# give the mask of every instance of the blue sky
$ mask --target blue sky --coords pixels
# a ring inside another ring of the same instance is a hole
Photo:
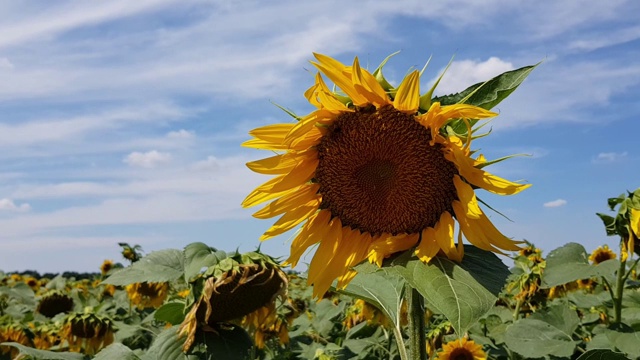
[[[518,90],[497,108],[501,115],[492,122],[493,135],[474,143],[489,159],[519,152],[533,155],[494,165],[492,171],[509,179],[522,179],[534,185],[516,197],[481,196],[514,221],[510,222],[493,214],[492,219],[507,236],[532,241],[546,252],[567,242],[581,242],[589,251],[602,244],[615,245],[616,239],[606,237],[595,212],[607,212],[606,198],[640,187],[640,152],[636,143],[640,128],[640,22],[640,3],[632,0],[578,1],[457,0],[453,1],[247,1],[153,0],[93,2],[61,0],[0,3],[0,269],[7,271],[32,269],[40,271],[96,271],[104,258],[120,261],[118,241],[141,245],[147,252],[201,241],[223,250],[253,250],[271,221],[251,219],[252,209],[240,209],[243,196],[268,178],[250,172],[243,164],[269,154],[239,147],[253,127],[290,120],[272,101],[304,114],[313,110],[301,94],[313,81],[309,60],[316,51],[350,63],[356,55],[373,69],[390,53],[401,50],[384,68],[388,79],[397,84],[411,66],[420,67],[433,55],[422,88],[426,88],[455,54],[455,59],[436,93],[453,93],[505,71],[543,61]],[[262,249],[273,256],[286,255],[292,233],[262,243]]]

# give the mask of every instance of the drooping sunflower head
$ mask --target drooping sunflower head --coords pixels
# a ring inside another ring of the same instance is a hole
[[[47,317],[51,318],[58,314],[63,313],[67,313],[73,310],[74,304],[73,300],[70,296],[59,291],[54,290],[44,295],[40,300],[36,310],[39,313]]]
[[[84,313],[74,313],[69,315],[65,321],[60,335],[68,342],[70,351],[75,352],[81,352],[87,355],[92,355],[96,353],[101,349],[113,343],[115,327],[112,320],[106,317],[95,314],[87,309]]]
[[[594,250],[589,257],[589,260],[595,265],[599,264],[605,261],[616,258],[616,254],[606,245],[603,245]]]
[[[156,283],[150,282],[146,282],[142,283],[136,283],[130,284],[125,287],[128,296],[132,304],[136,305],[139,309],[150,308],[158,308],[162,306],[168,294],[169,286],[167,282]]]
[[[114,266],[114,264],[112,260],[104,260],[100,267],[101,272],[103,276],[107,274]]]
[[[54,324],[48,324],[36,326],[33,330],[34,337],[33,342],[35,348],[45,350],[49,349],[54,346],[59,345],[61,341],[60,333],[60,329]]]
[[[485,171],[487,160],[469,149],[474,136],[472,126],[479,120],[497,115],[485,109],[465,104],[442,105],[431,101],[432,90],[420,96],[420,72],[414,71],[408,74],[397,88],[393,88],[382,75],[380,67],[373,73],[361,68],[357,58],[349,67],[325,55],[315,54],[317,61],[312,63],[319,71],[314,85],[304,94],[316,110],[292,123],[268,125],[249,132],[255,138],[245,142],[243,146],[279,152],[275,156],[248,163],[248,167],[255,172],[276,176],[251,192],[242,204],[246,207],[272,201],[253,215],[258,218],[281,216],[260,239],[268,239],[303,224],[292,243],[288,264],[295,265],[310,246],[320,243],[309,268],[308,281],[314,285],[314,295],[319,296],[327,290],[334,279],[338,279],[338,287],[345,286],[355,274],[350,268],[365,259],[380,265],[386,256],[415,247],[415,254],[427,263],[438,253],[460,262],[463,255],[462,239],[455,245],[454,224],[457,219],[462,234],[472,243],[482,249],[496,252],[518,250],[518,243],[507,238],[495,228],[480,208],[474,189],[484,189],[500,195],[514,194],[529,186],[504,180]],[[321,73],[343,91],[337,94],[327,86]]]
[[[260,324],[253,319],[271,318],[275,319],[276,315],[275,303],[278,299],[285,301],[288,285],[288,280],[286,275],[279,267],[275,260],[266,255],[256,252],[241,254],[236,254],[223,260],[210,268],[197,281],[192,289],[199,289],[197,300],[185,318],[179,329],[179,337],[186,336],[187,338],[183,347],[183,352],[188,352],[196,340],[196,333],[215,329],[221,325],[231,323],[242,324],[243,320],[248,324],[253,324],[256,330]]]

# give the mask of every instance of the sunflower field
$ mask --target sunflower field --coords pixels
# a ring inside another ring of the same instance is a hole
[[[491,222],[486,212],[501,214],[480,198],[483,191],[499,195],[515,195],[532,184],[504,179],[488,171],[487,167],[518,155],[488,160],[471,145],[491,132],[480,132],[497,113],[490,110],[515,90],[536,66],[527,66],[474,85],[459,93],[434,98],[435,83],[426,93],[419,90],[423,70],[410,70],[398,86],[391,85],[381,72],[389,57],[373,71],[361,68],[357,57],[350,66],[318,53],[312,64],[318,71],[313,85],[303,94],[315,110],[302,117],[284,108],[291,121],[255,128],[242,146],[270,151],[270,157],[246,163],[252,171],[273,177],[248,193],[242,207],[264,206],[253,214],[260,219],[279,217],[263,234],[261,241],[292,231],[291,251],[285,260],[258,251],[230,252],[197,242],[180,249],[167,249],[144,254],[140,246],[122,243],[122,262],[106,259],[95,274],[67,274],[46,276],[35,273],[0,273],[0,359],[146,359],[150,360],[243,359],[256,360],[279,359],[407,359],[640,359],[640,285],[636,271],[640,255],[640,189],[607,200],[608,211],[598,213],[607,234],[619,240],[619,248],[600,247],[590,252],[578,243],[569,243],[545,254],[533,244],[505,236]],[[305,253],[311,258],[305,272],[293,271]]]

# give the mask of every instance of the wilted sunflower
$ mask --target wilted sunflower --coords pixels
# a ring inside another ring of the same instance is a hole
[[[592,263],[596,265],[608,260],[617,258],[616,257],[616,255],[607,245],[603,245],[594,250],[589,257],[589,259]]]
[[[486,159],[470,150],[473,121],[492,117],[497,114],[475,106],[460,104],[442,106],[437,102],[431,103],[432,90],[420,97],[420,72],[414,71],[408,74],[396,89],[383,78],[379,67],[373,74],[361,68],[356,57],[352,66],[347,66],[325,55],[315,54],[317,61],[311,63],[344,92],[345,96],[329,89],[319,73],[316,77],[315,84],[305,92],[306,99],[318,109],[294,123],[274,124],[251,130],[252,139],[242,144],[247,147],[276,151],[278,155],[246,164],[254,172],[277,176],[255,189],[241,204],[247,207],[274,200],[253,215],[263,219],[282,215],[260,239],[264,240],[286,232],[306,221],[292,243],[288,264],[295,266],[304,252],[312,245],[320,243],[309,267],[308,282],[314,285],[314,295],[319,296],[327,290],[334,279],[338,278],[338,287],[344,287],[356,273],[350,269],[366,258],[380,266],[385,256],[417,246],[415,252],[421,260],[428,262],[440,252],[449,258],[459,262],[463,256],[462,238],[454,245],[454,218],[467,239],[481,249],[497,252],[519,249],[518,242],[510,240],[498,231],[480,208],[473,189],[480,188],[502,195],[514,194],[530,186],[504,180],[485,171]],[[467,129],[463,136],[445,129],[453,121],[457,121]]]
[[[266,318],[277,320],[275,305],[277,298],[283,301],[286,297],[288,282],[286,275],[270,257],[259,253],[249,253],[249,255],[238,255],[233,258],[228,258],[208,270],[205,274],[210,273],[196,281],[203,282],[201,294],[185,318],[178,331],[180,337],[187,336],[182,350],[187,353],[193,346],[197,338],[196,334],[206,332],[214,334],[230,324],[250,325],[257,329]],[[264,343],[264,338],[259,335],[256,339],[256,344]],[[288,331],[285,336],[288,340]]]
[[[255,346],[260,349],[265,348],[265,342],[273,338],[278,338],[280,344],[284,345],[289,343],[288,324],[289,326],[286,315],[278,313],[274,302],[272,302],[245,316],[239,324],[245,328],[253,335]]]
[[[147,282],[142,283],[135,283],[125,286],[129,298],[132,304],[136,305],[139,309],[150,308],[158,308],[162,306],[168,294],[169,284],[166,282],[159,283]]]
[[[114,325],[111,319],[87,311],[83,314],[70,314],[65,321],[60,335],[68,342],[70,351],[75,352],[81,352],[87,355],[92,355],[110,344],[114,342]]]
[[[34,347],[38,349],[46,350],[52,347],[60,344],[61,340],[59,333],[59,330],[51,325],[41,325],[33,329],[34,336],[33,341]]]
[[[472,340],[468,340],[465,338],[461,338],[444,344],[442,351],[438,352],[438,360],[487,360],[487,354],[483,351],[482,346],[477,344]]]
[[[73,300],[70,296],[55,290],[46,294],[41,298],[37,307],[37,312],[47,317],[51,318],[60,313],[67,313],[73,310],[74,304]]]

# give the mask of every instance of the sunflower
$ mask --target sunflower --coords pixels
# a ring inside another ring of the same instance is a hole
[[[11,325],[7,325],[3,327],[0,327],[0,343],[7,342],[13,342],[21,344],[25,346],[33,347],[33,344],[30,338],[28,329],[21,325],[17,324],[13,324]],[[10,346],[0,345],[0,358],[4,354],[9,354],[9,359],[15,359],[19,353],[19,349]]]
[[[136,283],[130,284],[125,287],[128,296],[132,304],[136,305],[139,309],[150,308],[158,308],[162,306],[168,294],[169,284],[165,282],[158,283],[148,282]]]
[[[260,349],[265,348],[265,342],[273,338],[278,338],[281,345],[288,344],[290,340],[288,330],[288,321],[285,315],[277,312],[274,301],[245,316],[240,323],[246,329],[253,334],[255,346]]]
[[[60,336],[68,342],[70,351],[75,352],[81,352],[87,355],[93,355],[103,348],[113,343],[115,327],[111,319],[87,311],[83,314],[72,314],[67,317],[62,328]]]
[[[438,360],[487,360],[487,354],[483,351],[482,346],[477,344],[473,341],[462,338],[444,344],[442,351],[438,352]]]
[[[101,272],[103,276],[107,274],[114,266],[114,264],[112,260],[104,260],[101,266],[100,267]]]
[[[196,334],[211,333],[216,334],[233,324],[247,327],[254,332],[256,347],[264,346],[265,335],[277,334],[283,342],[288,340],[288,332],[286,323],[279,323],[275,303],[277,299],[285,300],[288,287],[288,280],[286,275],[272,258],[257,252],[253,252],[242,255],[237,254],[233,257],[228,258],[206,271],[204,276],[196,280],[198,288],[202,289],[196,302],[187,314],[178,331],[179,337],[187,337],[183,346],[183,352],[188,353],[202,336]]]
[[[248,207],[272,201],[253,215],[262,219],[283,215],[261,236],[263,240],[282,234],[304,222],[291,245],[291,253],[285,264],[295,266],[304,252],[312,245],[320,243],[309,266],[308,283],[314,285],[314,296],[321,296],[336,278],[341,289],[356,275],[351,267],[366,259],[380,266],[386,256],[416,247],[415,254],[426,263],[439,253],[459,263],[463,257],[462,234],[473,244],[482,249],[497,252],[519,250],[519,242],[511,240],[498,231],[480,208],[474,189],[481,188],[500,195],[514,194],[530,186],[504,180],[485,171],[484,167],[490,163],[480,154],[473,159],[471,150],[472,126],[476,120],[490,118],[498,114],[467,104],[443,105],[430,99],[432,90],[420,97],[420,72],[414,71],[408,74],[397,88],[392,88],[377,69],[373,74],[361,68],[356,57],[352,66],[347,66],[325,55],[315,54],[317,61],[311,63],[343,91],[345,95],[332,92],[318,72],[314,85],[305,92],[306,99],[318,109],[303,117],[296,117],[297,123],[272,124],[250,131],[254,138],[243,143],[246,147],[276,151],[278,155],[246,164],[254,172],[278,176],[257,187],[241,204]],[[467,130],[463,136],[448,130],[454,120]],[[455,219],[461,228],[457,247],[454,241]]]
[[[599,264],[607,260],[614,259],[616,258],[616,254],[606,245],[603,245],[594,250],[589,257],[589,260],[595,265]]]
[[[74,301],[70,296],[59,291],[54,290],[44,295],[40,300],[36,310],[39,313],[47,317],[51,318],[58,314],[63,313],[67,313],[73,310],[74,305]]]

